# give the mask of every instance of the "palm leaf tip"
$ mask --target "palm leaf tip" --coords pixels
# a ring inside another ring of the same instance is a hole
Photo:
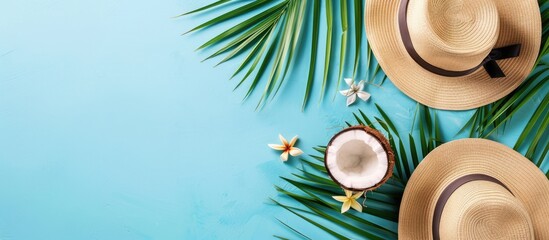
[[[175,18],[184,16],[189,15],[191,14],[200,12],[205,11],[223,4],[228,2],[232,0],[220,0],[218,1],[217,1],[208,5],[198,8],[194,10],[183,13],[174,17]]]
[[[317,55],[318,45],[320,18],[320,13],[321,9],[320,5],[320,1],[314,1],[313,18],[313,23],[312,21],[313,28],[311,52],[310,61],[309,74],[306,87],[305,94],[302,107],[302,111],[304,111],[308,102],[309,97],[312,87],[314,78],[314,74],[316,66]]]

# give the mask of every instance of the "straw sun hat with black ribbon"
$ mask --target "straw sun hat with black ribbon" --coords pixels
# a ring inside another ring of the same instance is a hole
[[[549,180],[534,164],[520,154],[501,144],[492,141],[480,139],[463,139],[444,144],[431,152],[421,163],[411,176],[404,192],[399,215],[399,239],[549,239]]]
[[[539,51],[541,39],[541,19],[538,3],[534,0],[368,0],[366,7],[366,25],[369,42],[374,53],[384,71],[395,85],[406,94],[421,103],[434,108],[452,110],[466,110],[486,105],[502,98],[517,88],[532,70]]]

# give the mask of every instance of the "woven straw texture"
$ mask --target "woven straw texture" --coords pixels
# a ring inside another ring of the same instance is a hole
[[[435,206],[442,192],[449,184],[461,177],[471,174],[482,174],[490,176],[502,182],[510,191],[495,183],[483,181],[468,182],[459,188],[452,194],[443,210],[440,226],[440,233],[441,239],[549,239],[549,182],[544,174],[530,161],[515,151],[501,144],[492,141],[481,139],[462,139],[445,144],[432,151],[422,162],[414,172],[406,187],[401,204],[399,218],[399,239],[432,239],[432,224]]]
[[[433,108],[451,110],[466,110],[486,105],[502,98],[518,87],[531,71],[537,57],[541,40],[541,19],[538,5],[535,0],[432,0],[428,1],[410,0],[408,11],[408,26],[413,44],[420,56],[428,62],[442,68],[455,71],[467,69],[479,64],[492,49],[521,43],[521,53],[518,57],[496,61],[507,76],[503,78],[491,78],[482,67],[470,75],[459,77],[446,77],[429,72],[416,63],[407,52],[401,38],[398,23],[399,0],[368,0],[366,4],[366,28],[369,42],[374,54],[391,81],[403,92],[418,102]]]

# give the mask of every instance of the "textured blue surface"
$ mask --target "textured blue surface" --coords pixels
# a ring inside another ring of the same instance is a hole
[[[235,83],[227,80],[239,62],[235,60],[214,69],[215,61],[200,63],[211,51],[194,52],[195,47],[231,25],[225,25],[183,37],[178,35],[221,11],[177,19],[171,17],[204,4],[197,1],[185,0],[148,1],[140,0],[108,0],[86,1],[54,0],[0,0],[0,240],[38,239],[264,239],[276,234],[293,237],[274,217],[280,219],[317,237],[324,236],[308,224],[285,211],[269,204],[268,197],[278,198],[272,184],[281,184],[278,176],[288,174],[299,161],[293,158],[286,164],[281,163],[276,152],[270,150],[266,144],[278,142],[278,132],[289,138],[299,133],[299,147],[311,154],[313,146],[326,143],[332,135],[343,127],[345,120],[351,120],[351,113],[359,107],[366,112],[374,112],[373,103],[378,103],[391,114],[398,127],[404,131],[409,129],[416,104],[398,91],[388,80],[382,88],[369,86],[366,90],[374,94],[371,101],[346,108],[344,97],[338,96],[332,103],[333,85],[330,90],[329,99],[318,105],[318,84],[307,112],[301,112],[301,103],[308,66],[307,60],[298,63],[280,95],[260,112],[253,111],[259,94],[254,94],[249,101],[242,103],[243,90],[232,92]],[[442,113],[445,139],[451,138],[472,112]],[[505,139],[509,145],[525,122],[518,116],[515,121],[517,127],[507,130]]]

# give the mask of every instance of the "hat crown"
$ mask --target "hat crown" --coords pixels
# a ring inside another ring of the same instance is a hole
[[[440,224],[440,236],[444,236],[453,239],[534,239],[534,235],[533,226],[528,212],[521,202],[514,197],[509,191],[502,186],[496,183],[485,181],[475,181],[464,184],[456,190],[448,200],[443,211]]]
[[[476,67],[486,58],[496,43],[499,35],[499,18],[497,8],[494,2],[490,0],[410,0],[407,13],[408,27],[413,45],[420,56],[428,62],[440,68],[455,71],[462,71]]]

